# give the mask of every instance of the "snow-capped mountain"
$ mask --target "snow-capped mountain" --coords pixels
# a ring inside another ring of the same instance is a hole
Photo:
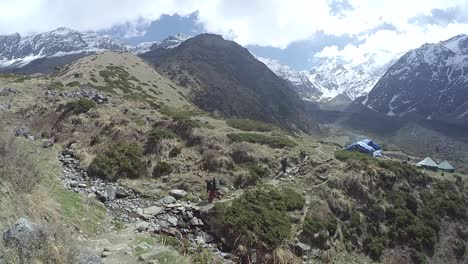
[[[306,100],[315,101],[320,101],[322,94],[308,78],[307,73],[299,71],[295,71],[288,66],[282,64],[276,60],[269,58],[264,58],[255,56],[258,60],[265,64],[270,70],[280,77],[291,82],[295,86],[296,90],[301,97]]]
[[[149,51],[155,45],[162,48],[173,48],[189,38],[189,36],[179,34],[168,38],[160,42],[146,42],[136,46],[132,46],[128,45],[123,42],[108,35],[103,35],[93,32],[84,33],[67,28],[62,27],[51,31],[23,37],[19,33],[8,35],[0,36],[0,69],[10,69],[21,68],[36,60],[43,58],[52,58],[61,57],[73,54],[83,54],[83,56],[89,53],[106,50],[117,51],[132,52],[139,54]],[[73,57],[74,60],[79,57]]]
[[[319,62],[319,66],[315,67],[309,71],[296,71],[285,65],[284,65],[273,59],[256,57],[261,61],[280,77],[289,81],[294,84],[298,92],[304,99],[308,100],[325,102],[329,101],[339,95],[344,95],[353,100],[361,96],[365,96],[373,87],[392,63],[396,61],[397,55],[396,58],[382,64],[378,64],[371,58],[366,63],[358,65],[352,65],[336,58],[324,59]]]
[[[367,95],[387,69],[396,60],[394,59],[382,64],[377,64],[371,56],[368,61],[362,64],[356,65],[342,61],[337,58],[333,58],[324,60],[316,67],[309,71],[308,76],[309,80],[317,87],[322,94],[321,100],[331,99],[341,94],[345,95],[353,100],[359,97]]]
[[[435,44],[425,44],[419,48],[409,51],[394,64],[389,69],[379,81],[363,103],[370,108],[390,116],[417,116],[429,119],[459,119],[468,120],[468,35],[461,35]]]

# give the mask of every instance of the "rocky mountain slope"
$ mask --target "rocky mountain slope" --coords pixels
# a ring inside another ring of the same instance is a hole
[[[281,64],[279,61],[273,59],[260,57],[255,57],[263,63],[278,76],[292,83],[294,86],[297,92],[303,99],[313,101],[320,101],[323,95],[323,93],[310,81],[306,72],[296,71],[290,68],[289,66]]]
[[[209,34],[202,34],[187,40],[174,49],[153,49],[149,52],[139,55],[144,59],[155,65],[157,70],[182,86],[191,89],[191,100],[198,106],[204,110],[220,114],[226,117],[234,117],[249,118],[278,124],[284,127],[309,131],[318,131],[318,126],[307,113],[301,99],[293,89],[290,84],[277,76],[264,65],[253,57],[249,51],[234,42],[225,40],[220,36]]]
[[[426,44],[407,53],[393,65],[389,69],[369,94],[364,104],[370,108],[390,116],[409,117],[414,116],[427,119],[451,120],[465,122],[468,118],[468,78],[468,36],[462,35],[434,44]]]

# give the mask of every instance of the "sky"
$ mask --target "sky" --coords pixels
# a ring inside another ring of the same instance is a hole
[[[180,32],[191,35],[207,32],[219,34],[249,48],[256,55],[274,58],[296,69],[307,70],[323,59],[336,58],[356,65],[372,59],[382,64],[389,60],[392,56],[418,47],[425,43],[434,43],[461,34],[468,33],[468,1],[453,0],[261,0],[88,0],[0,0],[0,34],[11,34],[17,32],[24,35],[47,31],[63,26],[82,31],[99,31],[117,36],[132,44],[145,41],[160,40],[166,36]]]

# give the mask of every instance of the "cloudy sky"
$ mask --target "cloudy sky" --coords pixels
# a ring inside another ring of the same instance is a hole
[[[282,0],[91,0],[0,0],[0,34],[10,34],[18,32],[23,35],[46,31],[62,26],[84,31],[101,31],[121,37],[132,43],[150,40],[158,40],[168,35],[181,32],[191,35],[204,32],[218,33],[247,47],[260,56],[273,57],[297,69],[306,69],[322,58],[339,58],[355,64],[367,61],[372,57],[379,62],[384,62],[393,55],[415,48],[427,42],[432,43],[460,34],[468,33],[468,1],[448,0]]]

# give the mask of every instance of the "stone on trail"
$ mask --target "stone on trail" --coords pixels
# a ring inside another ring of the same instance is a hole
[[[146,231],[149,227],[149,223],[147,222],[141,221],[143,222],[139,222],[135,225],[135,229],[139,232],[143,232]]]
[[[160,201],[161,203],[166,204],[172,204],[176,202],[176,199],[172,196],[167,196],[163,198]]]
[[[90,249],[84,248],[80,248],[75,250],[70,254],[70,263],[79,264],[101,264],[102,262],[101,258],[93,251]]]
[[[177,199],[181,199],[185,197],[187,194],[187,192],[183,190],[182,190],[175,189],[170,191],[170,195]]]
[[[151,247],[151,245],[150,245],[146,242],[142,242],[140,243],[135,247],[135,251],[142,251],[147,249]]]
[[[144,209],[143,210],[143,214],[146,215],[150,215],[154,216],[157,215],[162,212],[163,209],[161,207],[155,206],[151,206],[149,207],[148,207]]]
[[[47,140],[43,141],[43,144],[42,144],[44,148],[49,148],[53,146],[54,144],[55,143],[51,140]]]
[[[110,186],[108,187],[107,187],[103,190],[98,192],[97,194],[99,198],[102,202],[111,201],[115,200],[117,191],[116,187]]]

